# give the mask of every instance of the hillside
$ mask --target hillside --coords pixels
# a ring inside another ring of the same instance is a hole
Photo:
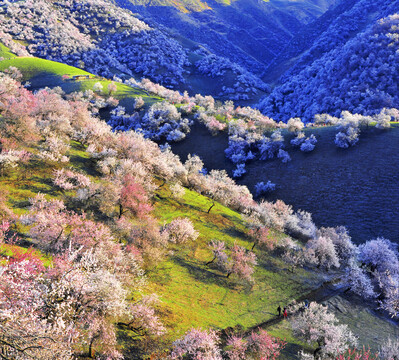
[[[161,24],[179,35],[192,40],[201,46],[205,46],[218,56],[226,57],[231,61],[236,62],[255,74],[262,74],[265,68],[289,40],[304,29],[306,24],[310,23],[328,9],[336,1],[302,1],[298,2],[284,1],[244,1],[240,0],[228,2],[224,1],[217,1],[205,2],[209,7],[198,6],[196,2],[164,2],[160,1],[156,2],[117,0],[118,4],[141,14],[147,20],[154,24]]]
[[[369,115],[377,112],[384,107],[398,107],[397,84],[394,80],[398,77],[397,48],[397,15],[398,3],[394,1],[369,1],[365,0],[355,2],[352,7],[341,14],[313,44],[309,51],[305,52],[295,65],[287,73],[281,80],[282,84],[276,86],[272,93],[259,103],[259,108],[266,114],[280,120],[286,121],[292,117],[300,117],[307,122],[313,121],[313,116],[318,113],[328,113],[337,117],[342,110]]]
[[[287,131],[283,132],[284,140],[284,148],[290,155],[291,161],[284,163],[278,158],[263,160],[251,160],[245,165],[246,173],[236,181],[240,184],[248,186],[252,193],[256,193],[256,183],[270,181],[276,185],[276,189],[263,195],[269,201],[282,200],[296,208],[308,211],[319,226],[346,226],[355,242],[359,244],[368,239],[381,236],[396,241],[399,237],[399,214],[396,206],[397,170],[399,163],[396,145],[398,141],[399,131],[395,123],[390,130],[380,130],[372,128],[362,131],[358,144],[350,149],[340,149],[333,144],[337,131],[335,126],[305,129],[306,136],[315,135],[317,139],[316,148],[311,152],[303,152],[289,143],[295,136]],[[185,141],[171,145],[173,150],[185,160],[189,153],[196,153],[203,159],[206,169],[225,169],[232,175],[236,164],[227,161],[224,151],[228,146],[228,139],[226,135],[213,136],[203,127],[195,125]],[[363,221],[357,221],[360,217]]]
[[[65,101],[56,91],[40,90],[32,96],[6,75],[2,75],[2,84],[8,93],[2,92],[1,128],[1,195],[6,194],[7,198],[1,197],[2,231],[2,260],[6,267],[23,261],[36,267],[31,276],[40,274],[56,283],[60,281],[52,269],[74,262],[70,272],[80,271],[83,259],[91,253],[90,247],[93,242],[97,243],[94,256],[99,256],[97,265],[104,276],[109,266],[114,266],[113,280],[117,286],[126,286],[124,278],[137,266],[143,266],[146,271],[146,285],[139,291],[135,284],[142,281],[137,268],[131,275],[138,277],[126,288],[135,300],[117,299],[136,311],[144,311],[145,296],[156,292],[161,302],[156,308],[159,319],[140,325],[148,327],[149,333],[142,334],[133,327],[124,325],[124,314],[117,322],[119,345],[95,343],[96,351],[110,354],[112,346],[124,352],[127,358],[157,349],[152,347],[145,349],[142,337],[159,347],[159,341],[149,335],[161,333],[160,320],[169,333],[161,339],[167,344],[192,327],[224,329],[228,327],[247,329],[274,317],[276,304],[304,296],[324,279],[310,270],[280,271],[287,266],[280,258],[259,244],[254,250],[259,262],[252,281],[252,271],[245,275],[247,280],[236,276],[226,277],[221,267],[206,264],[213,258],[208,242],[216,239],[230,248],[253,249],[254,236],[249,233],[249,225],[238,211],[243,205],[232,198],[219,195],[205,188],[215,181],[221,187],[225,180],[217,180],[218,174],[207,176],[188,171],[190,163],[182,164],[169,152],[162,153],[156,145],[134,133],[112,133],[108,127],[89,115],[84,108],[88,105],[75,100]],[[166,225],[183,218],[195,229],[195,237],[183,247],[178,237],[168,245]],[[68,344],[57,331],[59,347],[55,356],[66,360],[68,346],[73,346],[75,352],[84,354],[84,342],[85,332],[74,325],[73,331],[82,331],[79,342]],[[120,185],[129,187],[131,192],[135,186],[142,194],[130,205],[121,202],[116,208],[113,188]],[[29,117],[18,115],[18,109],[7,106],[10,93],[22,103],[31,102]],[[29,74],[37,73],[45,64],[47,71],[74,71],[70,68],[31,58],[39,66],[34,70],[31,66]],[[251,202],[251,197],[246,189],[232,184],[222,191],[232,195],[235,190]],[[280,229],[271,229],[267,240],[272,244],[286,237]],[[289,328],[275,330],[279,336],[290,337],[294,349],[298,341],[289,336]],[[107,312],[108,332],[98,336],[109,336],[109,324],[117,315],[112,315],[112,306]],[[123,258],[119,264],[109,264],[102,256]],[[102,311],[90,309],[90,316],[101,322]],[[105,169],[112,163],[111,158],[119,164],[114,172]],[[104,163],[100,156],[101,149],[111,155]],[[134,258],[133,269],[127,270],[129,255]],[[39,119],[45,114],[52,114],[50,121],[44,122]],[[24,318],[25,313],[18,312],[15,325]],[[63,286],[74,287],[73,278],[68,279]],[[59,312],[52,314],[66,320],[68,315]],[[78,276],[95,276],[95,269]],[[24,254],[17,245],[33,249]],[[41,309],[31,306],[32,316]],[[234,210],[221,204],[217,200],[230,205]],[[121,178],[121,171],[130,174]],[[122,206],[130,209],[128,213],[122,210]],[[19,339],[13,334],[13,343]],[[34,118],[35,124],[27,121]],[[130,141],[135,147],[127,146]]]
[[[97,75],[111,78],[115,76],[126,79],[131,78],[146,77],[158,83],[181,90],[189,90],[191,94],[207,89],[208,93],[222,98],[231,97],[237,100],[248,100],[248,95],[259,96],[268,91],[268,87],[254,74],[238,64],[226,58],[217,56],[197,43],[172,35],[161,26],[156,24],[148,25],[131,12],[123,9],[109,0],[96,0],[83,4],[77,1],[69,2],[42,0],[31,5],[25,1],[7,3],[0,7],[0,40],[8,47],[13,46],[16,54],[20,56],[27,56],[31,55],[75,66]],[[218,83],[213,80],[214,76],[218,77]]]
[[[398,173],[399,105],[398,90],[399,0],[269,0],[153,0],[19,0],[0,3],[0,359],[7,360],[394,360],[399,358],[399,316]],[[259,100],[259,109],[246,106]]]

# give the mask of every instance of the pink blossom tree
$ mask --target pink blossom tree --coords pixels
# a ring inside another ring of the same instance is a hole
[[[124,213],[128,212],[140,218],[142,218],[146,216],[152,211],[152,207],[149,203],[149,199],[147,194],[144,188],[139,184],[130,176],[126,176],[124,180],[120,195],[119,206],[119,219]]]
[[[114,82],[110,82],[107,87],[109,94],[110,95],[115,92],[117,91],[117,86]]]
[[[383,360],[384,359],[388,359],[383,356],[381,356],[381,353],[372,354],[370,349],[366,350],[363,346],[363,349],[348,349],[344,354],[340,354],[334,359],[339,360],[377,360],[380,355]],[[392,360],[392,358],[388,358],[391,360]]]
[[[195,229],[191,221],[187,218],[176,218],[168,224],[163,227],[163,231],[166,232],[170,242],[178,244],[182,244],[186,243],[190,241],[194,241],[198,238],[199,234]]]
[[[175,341],[172,345],[172,351],[169,357],[170,360],[222,360],[221,352],[218,346],[220,341],[215,331],[209,330],[191,329],[181,338]]]
[[[252,275],[253,275],[255,269],[254,268],[257,263],[256,256],[253,252],[249,251],[242,247],[236,244],[234,244],[231,250],[231,267],[227,275],[228,278],[231,274],[235,274],[239,278],[251,282],[253,281]]]
[[[227,348],[226,353],[229,360],[255,360],[259,359],[266,360],[273,360],[277,359],[281,351],[286,346],[286,342],[274,337],[270,335],[264,329],[259,329],[259,332],[252,331],[251,335],[247,339],[237,336],[232,336],[227,339]]]
[[[254,281],[252,277],[254,271],[254,267],[257,263],[255,254],[236,244],[232,247],[229,255],[227,252],[226,246],[224,242],[212,240],[209,245],[214,255],[213,259],[205,265],[209,265],[215,262],[216,266],[220,271],[227,272],[226,278],[229,278],[231,274],[235,274],[238,278],[250,282]]]

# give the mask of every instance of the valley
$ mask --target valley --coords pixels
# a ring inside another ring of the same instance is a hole
[[[9,360],[396,360],[399,356],[399,191],[399,124],[399,0],[53,0],[0,0],[0,359]]]

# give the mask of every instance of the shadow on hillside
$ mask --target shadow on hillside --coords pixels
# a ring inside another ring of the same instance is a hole
[[[302,347],[296,344],[291,343],[287,343],[286,347],[281,351],[281,359],[292,359],[297,357],[299,351],[302,350]]]
[[[223,213],[222,215],[221,213],[221,216],[235,223],[237,222],[241,224],[243,224],[243,222],[240,217],[240,215],[236,216],[234,216]]]
[[[97,177],[102,175],[94,168],[94,162],[90,159],[84,158],[80,156],[76,155],[70,155],[69,158],[70,158],[70,162],[75,166],[83,170],[89,175]]]
[[[190,209],[190,210],[199,212],[200,213],[206,214],[206,210],[205,207],[201,207],[186,203],[182,203],[182,207],[183,206]]]
[[[53,187],[53,183],[51,179],[46,178],[42,178],[35,176],[34,176],[29,179],[28,183],[23,184],[25,185],[20,186],[20,189],[24,190],[28,190],[33,192],[36,193],[42,193],[47,194],[53,196],[58,196],[59,194]],[[40,184],[44,185],[45,186],[40,186]]]
[[[30,205],[30,204],[29,200],[16,200],[10,199],[9,201],[12,205],[13,208],[24,209],[28,208]]]
[[[232,237],[237,238],[244,239],[250,242],[250,239],[248,239],[245,233],[236,229],[235,227],[229,227],[231,228],[219,229],[224,233]]]
[[[219,286],[231,289],[235,289],[236,285],[231,279],[229,279],[224,275],[218,274],[214,272],[209,269],[205,269],[199,266],[195,263],[179,257],[176,257],[172,260],[179,265],[187,269],[191,276],[197,281],[207,284],[215,284]]]

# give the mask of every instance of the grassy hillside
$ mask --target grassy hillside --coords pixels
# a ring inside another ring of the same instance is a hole
[[[11,58],[15,57],[15,54],[12,53],[9,48],[4,45],[0,42],[0,57],[7,59],[7,58]]]
[[[34,57],[16,57],[0,61],[0,72],[11,66],[17,67],[23,73],[23,81],[29,81],[31,90],[42,88],[46,86],[52,88],[58,86],[62,88],[67,94],[75,91],[83,91],[92,89],[95,83],[100,82],[103,86],[103,95],[108,94],[107,87],[112,81],[107,79],[101,78],[87,72],[81,69],[57,62]],[[129,113],[134,110],[132,100],[139,96],[143,98],[147,107],[153,103],[162,100],[160,97],[150,94],[144,90],[138,88],[134,88],[120,83],[116,83],[117,91],[111,95],[119,100],[121,106],[124,106]],[[71,77],[75,75],[88,75],[91,79],[73,80],[63,80],[61,76],[66,75]],[[5,54],[9,52],[8,48],[1,44],[0,50]],[[6,58],[8,56],[2,55]]]
[[[212,252],[207,249],[207,244],[213,239],[224,241],[231,245],[235,243],[250,249],[252,245],[246,236],[247,230],[239,214],[219,204],[214,208],[210,214],[206,213],[210,203],[208,199],[194,192],[187,190],[184,198],[180,201],[175,201],[167,197],[167,189],[161,194],[164,198],[157,203],[156,213],[160,221],[169,221],[177,217],[189,217],[200,233],[200,237],[192,247],[181,249],[175,253],[171,260],[162,265],[153,275],[156,292],[166,299],[169,308],[175,315],[173,327],[177,333],[199,323],[203,326],[214,326],[218,328],[240,325],[246,328],[254,326],[274,316],[278,305],[286,303],[310,289],[308,285],[304,285],[304,278],[309,279],[310,273],[303,271],[299,271],[294,275],[289,274],[283,262],[261,251],[256,251],[260,265],[255,275],[256,283],[253,287],[233,282],[223,274],[204,264],[212,259]],[[274,232],[273,236],[280,237],[285,235]]]
[[[245,329],[252,327],[275,316],[277,306],[287,304],[291,299],[299,297],[317,286],[318,280],[309,272],[300,269],[294,274],[290,273],[283,262],[265,252],[256,250],[259,265],[255,274],[255,283],[253,287],[240,283],[205,265],[213,256],[207,245],[211,239],[222,240],[231,245],[236,243],[250,249],[252,245],[246,236],[247,230],[241,216],[234,211],[218,203],[207,215],[210,201],[205,197],[187,189],[184,198],[178,201],[171,199],[169,191],[166,187],[158,192],[159,197],[155,205],[155,214],[161,224],[168,222],[177,217],[188,217],[193,223],[200,236],[194,244],[184,248],[175,248],[169,259],[148,273],[150,283],[148,291],[157,293],[163,302],[162,311],[164,320],[170,330],[171,337],[175,338],[181,333],[194,326],[223,328],[241,326]],[[0,192],[8,193],[10,206],[16,214],[22,214],[27,210],[28,200],[40,192],[51,198],[61,199],[69,193],[62,193],[51,182],[54,167],[39,160],[30,164],[29,175],[24,178],[20,172],[14,171],[1,179]],[[86,152],[77,143],[73,143],[70,151],[71,167],[89,176],[95,172]],[[274,232],[273,236],[280,237],[285,235]],[[24,232],[24,228],[20,226],[19,231]],[[29,151],[36,152],[33,147]]]

